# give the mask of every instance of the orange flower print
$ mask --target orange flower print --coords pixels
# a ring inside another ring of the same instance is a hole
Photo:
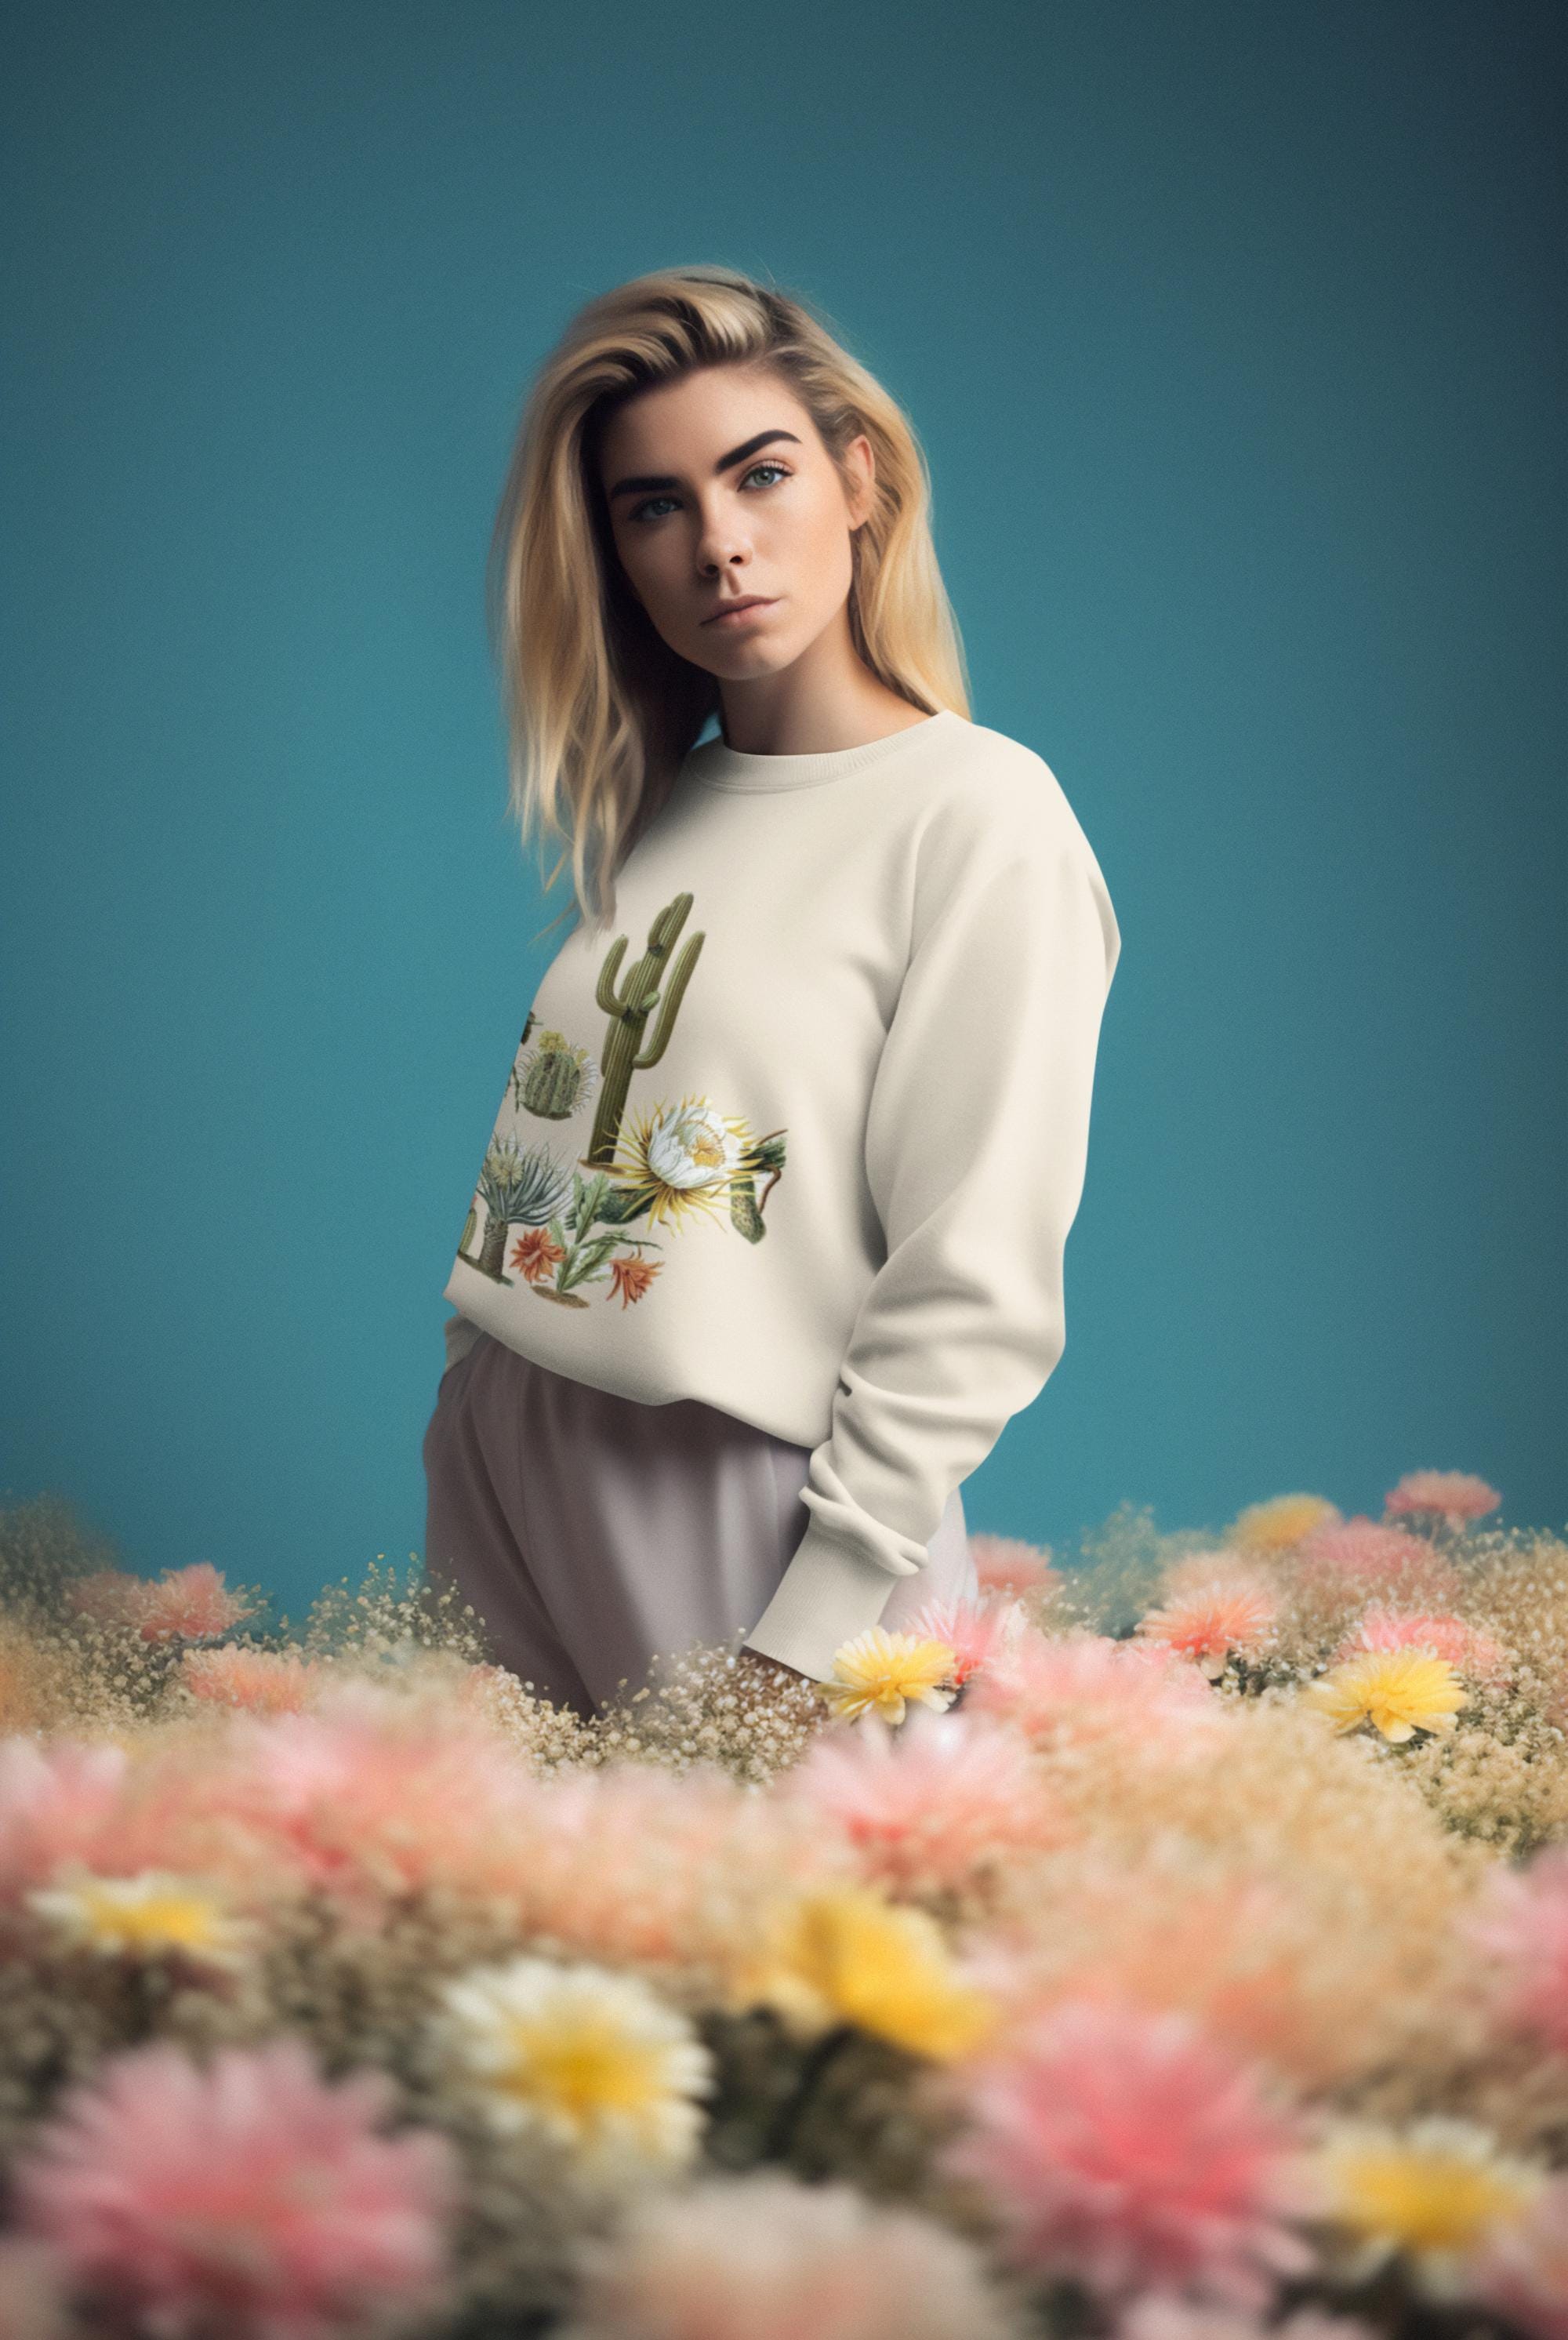
[[[613,1297],[617,1291],[622,1297],[623,1308],[642,1297],[649,1288],[662,1264],[646,1262],[637,1255],[625,1254],[610,1261],[611,1292],[606,1297]]]
[[[510,1264],[520,1272],[527,1282],[534,1284],[553,1273],[555,1267],[566,1255],[562,1247],[555,1243],[543,1228],[534,1228],[518,1240],[513,1248]]]

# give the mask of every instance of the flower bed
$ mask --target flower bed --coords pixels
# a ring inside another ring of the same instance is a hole
[[[1463,1473],[1403,1479],[1375,1522],[1305,1494],[1254,1504],[1222,1533],[1165,1533],[1127,1506],[1069,1556],[1002,1536],[975,1536],[983,1599],[844,1646],[829,1683],[809,1686],[697,1648],[587,1724],[486,1663],[475,1622],[410,1569],[332,1588],[297,1631],[206,1564],[133,1578],[49,1501],[0,1512],[0,2340],[314,2340],[384,2334],[608,2340],[1220,2340],[1568,2332],[1568,1542],[1488,1523],[1500,1499]]]

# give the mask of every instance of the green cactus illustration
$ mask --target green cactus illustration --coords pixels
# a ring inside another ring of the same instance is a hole
[[[677,895],[652,921],[646,955],[631,968],[618,995],[616,983],[628,937],[618,936],[600,968],[596,993],[597,1006],[612,1019],[600,1059],[604,1083],[584,1164],[591,1167],[612,1161],[633,1072],[649,1068],[661,1059],[705,936],[700,930],[687,938],[673,968],[668,961],[695,897],[689,890]],[[656,1006],[659,1006],[659,1018],[645,1052],[643,1032]],[[668,970],[668,984],[661,1001],[660,985]]]
[[[757,1140],[748,1150],[730,1183],[730,1215],[733,1225],[751,1243],[760,1243],[766,1232],[762,1214],[768,1195],[784,1169],[785,1161],[784,1131],[781,1128]],[[760,1196],[756,1194],[754,1174],[760,1171],[768,1174]]]
[[[520,1108],[538,1116],[552,1119],[568,1119],[590,1092],[597,1075],[586,1048],[571,1045],[561,1032],[547,1028],[542,1033],[531,1057],[520,1058],[514,1069],[513,1083]]]
[[[514,1139],[492,1138],[482,1165],[475,1200],[486,1205],[487,1217],[482,1246],[477,1258],[463,1250],[459,1254],[473,1267],[500,1284],[514,1281],[504,1274],[505,1245],[509,1226],[518,1222],[535,1226],[547,1224],[560,1209],[575,1174],[554,1157],[542,1142],[520,1152]]]

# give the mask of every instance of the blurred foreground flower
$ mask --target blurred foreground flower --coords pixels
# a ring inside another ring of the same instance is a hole
[[[1403,1649],[1372,1652],[1348,1661],[1306,1686],[1301,1694],[1306,1702],[1324,1712],[1341,1732],[1369,1720],[1386,1741],[1405,1742],[1419,1730],[1434,1733],[1453,1731],[1456,1712],[1471,1702],[1458,1685],[1448,1662],[1420,1649]]]
[[[708,2180],[685,2195],[639,2203],[614,2240],[584,2246],[586,2278],[579,2314],[559,2340],[1006,2340],[1012,2328],[987,2283],[980,2256],[967,2241],[906,2208],[874,2206],[843,2181],[806,2185],[775,2169]]]
[[[953,1650],[943,1643],[905,1633],[891,1633],[879,1625],[840,1646],[833,1655],[833,1676],[821,1685],[827,1702],[838,1719],[853,1720],[873,1710],[895,1724],[902,1721],[907,1702],[915,1701],[942,1710],[952,1702],[957,1658]]]
[[[586,2170],[612,2176],[681,2167],[695,2157],[705,2115],[696,2100],[712,2086],[712,2059],[687,2020],[638,1978],[585,1963],[567,1966],[524,1954],[506,1962],[469,1971],[446,1983],[435,2029],[494,2126],[502,2130],[539,2129],[566,2145]]]
[[[239,1963],[250,1950],[255,1930],[250,1922],[234,1915],[222,1892],[193,1879],[167,1871],[145,1870],[129,1879],[88,1874],[64,1879],[52,1888],[34,1889],[25,1897],[35,1912],[52,1921],[67,1942],[107,1955],[128,1954],[153,1957],[173,1953],[196,1963],[223,1967]]]
[[[1065,2000],[1034,2020],[963,2078],[972,2127],[945,2149],[951,2172],[976,2181],[999,2207],[1011,2255],[1035,2273],[1074,2277],[1105,2300],[1119,2301],[1148,2288],[1186,2289],[1198,2298],[1262,2311],[1273,2300],[1278,2277],[1306,2273],[1314,2255],[1285,2221],[1309,2210],[1313,2196],[1293,2116],[1273,2105],[1256,2069],[1188,2014],[1086,2000]]]
[[[836,1886],[787,1897],[772,1912],[761,1943],[737,1964],[733,1987],[737,2006],[771,2005],[790,2023],[807,2033],[846,2023],[922,2056],[941,2060],[969,2053],[991,2031],[996,2012],[990,1997],[956,1972],[939,1926],[923,1911],[895,1906],[868,1888]]]
[[[1327,2214],[1351,2239],[1339,2272],[1353,2283],[1373,2275],[1396,2253],[1403,2254],[1418,2287],[1440,2301],[1468,2296],[1468,2263],[1474,2253],[1527,2214],[1546,2179],[1545,2169],[1502,2152],[1492,2133],[1468,2119],[1431,2114],[1401,2129],[1371,2121],[1343,2119],[1332,2126],[1319,2151]]]
[[[221,2048],[207,2070],[166,2041],[111,2057],[94,2085],[75,2084],[15,2171],[22,2226],[58,2246],[74,2278],[150,2333],[222,2332],[225,2340],[317,2340],[358,2331],[376,2314],[416,2313],[445,2303],[446,2247],[441,2225],[457,2203],[458,2162],[449,2140],[432,2132],[374,2133],[396,2098],[387,2076],[365,2069],[327,2085],[300,2039],[282,2036],[255,2049]]]

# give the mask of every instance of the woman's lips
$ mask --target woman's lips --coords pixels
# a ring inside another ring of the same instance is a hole
[[[760,617],[773,603],[772,600],[760,597],[735,609],[722,610],[711,615],[704,623],[736,625],[752,617]]]

